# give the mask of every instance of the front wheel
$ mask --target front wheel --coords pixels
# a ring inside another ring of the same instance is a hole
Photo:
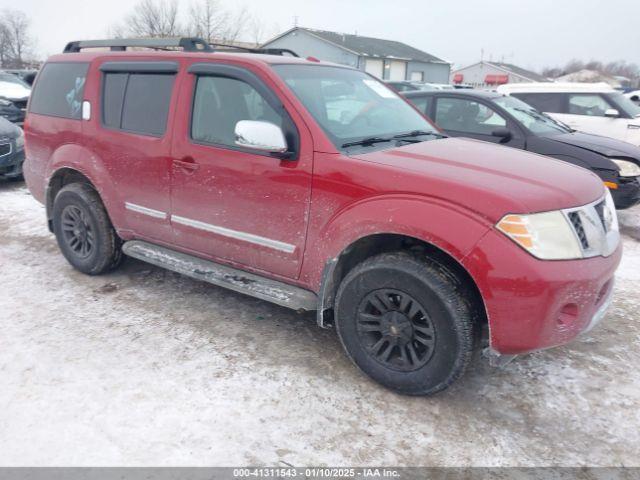
[[[122,259],[121,242],[113,227],[97,192],[87,184],[75,183],[63,187],[55,197],[52,214],[53,227],[60,250],[71,265],[78,270],[89,275],[97,275],[108,271],[116,267]]]
[[[451,273],[441,266],[404,253],[391,253],[376,256],[364,261],[349,272],[340,285],[336,298],[336,327],[343,346],[354,363],[365,373],[384,386],[404,394],[415,395],[429,395],[445,389],[461,376],[470,361],[473,349],[473,318],[468,303]]]

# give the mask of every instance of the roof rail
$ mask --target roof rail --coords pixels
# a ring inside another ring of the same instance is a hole
[[[252,53],[284,56],[284,54],[288,54],[294,57],[299,57],[295,52],[289,49],[283,48],[257,48],[245,47],[234,45],[215,43],[209,43],[210,46],[214,47],[218,47],[217,50],[223,49],[228,50],[237,50],[244,51],[248,53]]]
[[[65,47],[63,53],[76,53],[86,48],[109,48],[113,51],[124,51],[129,47],[148,48],[160,50],[165,50],[173,48],[181,48],[186,52],[210,52],[214,50],[207,42],[200,38],[178,37],[171,37],[169,38],[146,38],[124,39],[95,40],[77,41],[69,42]]]

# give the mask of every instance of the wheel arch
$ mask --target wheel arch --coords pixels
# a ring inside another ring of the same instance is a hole
[[[417,257],[436,264],[444,270],[461,288],[470,302],[475,321],[480,325],[488,324],[488,317],[486,307],[477,283],[471,274],[455,256],[434,244],[413,236],[395,233],[379,233],[362,237],[351,243],[337,256],[326,262],[323,271],[319,296],[319,307],[317,313],[317,322],[320,327],[327,328],[333,324],[333,310],[336,293],[342,280],[352,268],[366,259],[379,254],[397,251],[408,251]]]
[[[49,178],[45,190],[45,204],[48,227],[51,232],[53,232],[52,219],[53,203],[58,193],[63,187],[72,183],[81,183],[89,185],[93,189],[100,195],[95,185],[89,177],[84,173],[74,168],[68,167],[61,167],[54,171]]]

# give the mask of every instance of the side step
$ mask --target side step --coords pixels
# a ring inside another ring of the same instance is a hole
[[[307,290],[216,263],[150,243],[135,240],[126,242],[122,247],[125,254],[142,261],[177,272],[195,279],[223,287],[283,306],[296,310],[312,311],[318,308],[318,298],[316,294]]]

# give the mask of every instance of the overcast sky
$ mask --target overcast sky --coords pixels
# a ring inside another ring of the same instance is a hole
[[[483,49],[485,59],[503,60],[534,69],[562,64],[571,59],[624,60],[640,64],[640,0],[336,0],[219,0],[229,9],[244,5],[264,22],[267,32],[283,31],[291,27],[296,16],[300,26],[399,40],[461,66],[478,61]],[[32,18],[32,32],[37,42],[37,53],[42,57],[61,51],[67,41],[79,39],[104,38],[110,26],[119,22],[134,4],[136,0],[0,0],[0,8],[16,8],[25,11]],[[185,13],[191,0],[180,0],[180,7]]]

